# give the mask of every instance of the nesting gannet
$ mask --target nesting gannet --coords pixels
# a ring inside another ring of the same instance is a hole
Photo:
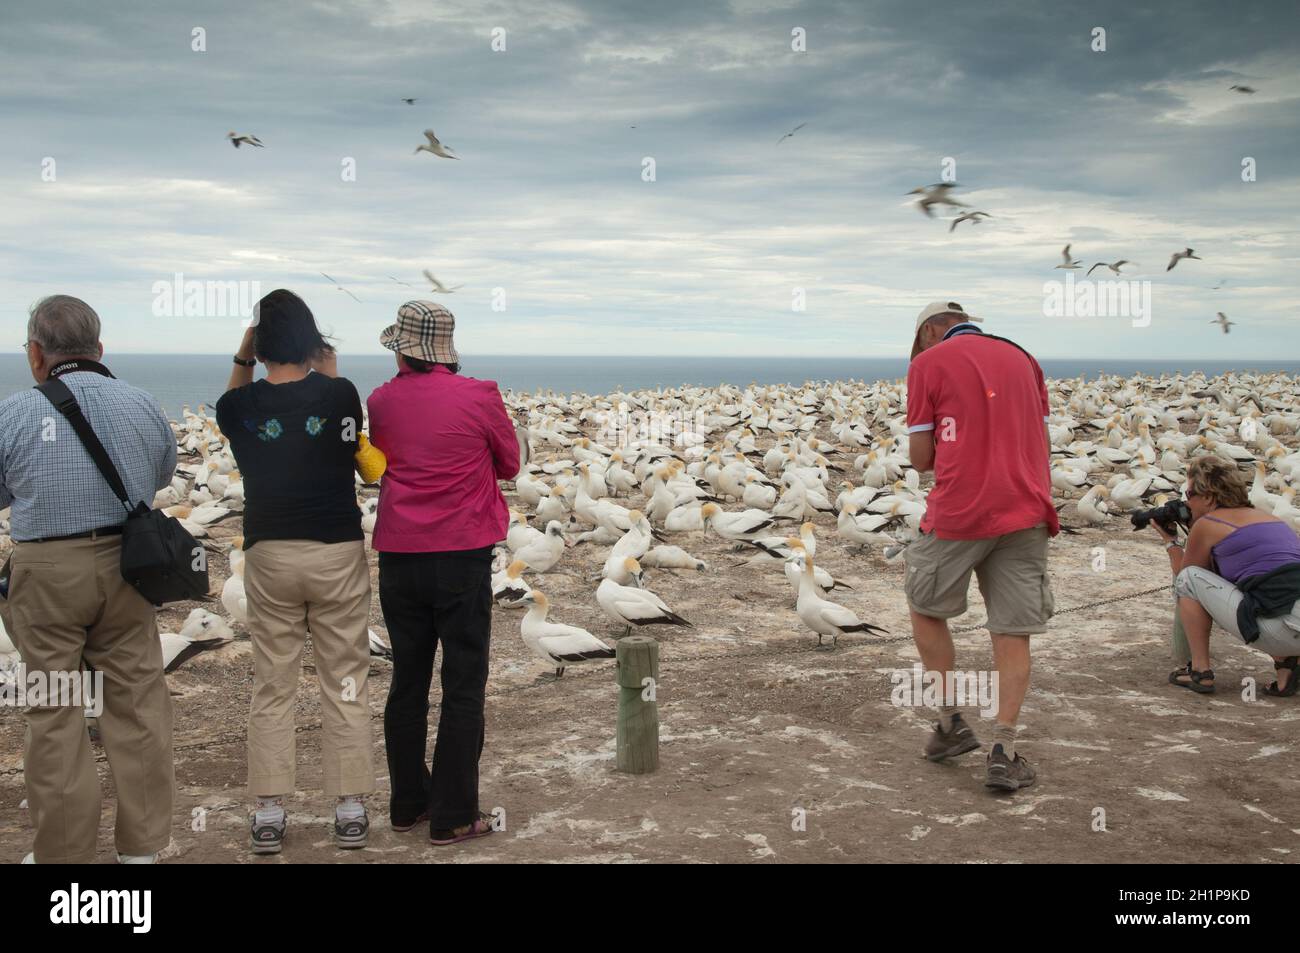
[[[498,605],[508,607],[519,606],[531,588],[521,576],[527,565],[523,560],[515,559],[502,572],[494,574],[491,581],[493,601]]]
[[[820,637],[817,644],[821,645],[825,636],[830,635],[835,645],[840,634],[847,632],[875,632],[884,634],[886,630],[861,621],[852,611],[825,599],[815,581],[813,559],[805,552],[797,552],[792,558],[802,574],[796,610],[801,621]]]
[[[422,273],[426,279],[431,284],[433,292],[440,293],[453,293],[464,285],[459,285],[449,288],[442,284],[428,269],[424,269]]]
[[[639,560],[642,566],[649,568],[670,569],[693,569],[699,571],[706,571],[708,567],[706,562],[691,555],[679,547],[671,545],[659,545],[651,549]]]
[[[632,626],[665,625],[692,626],[692,624],[671,610],[662,599],[649,590],[640,587],[642,572],[638,561],[629,557],[625,562],[625,571],[636,585],[630,586],[620,584],[609,578],[604,578],[596,592],[597,603],[610,619],[625,627],[625,635],[630,633]]]
[[[1108,496],[1108,490],[1103,484],[1092,487],[1076,504],[1076,508],[1080,517],[1089,523],[1098,524],[1107,522],[1107,507],[1104,498]]]
[[[716,503],[706,503],[701,509],[701,515],[704,521],[706,530],[711,527],[719,536],[735,541],[746,541],[765,529],[775,524],[775,519],[770,513],[756,509],[747,509],[739,513],[724,512]]]
[[[385,659],[391,662],[394,658],[391,647],[387,644],[373,628],[367,628],[368,640],[368,648],[370,656]]]
[[[245,134],[241,134],[231,131],[226,136],[232,143],[233,146],[238,149],[242,143],[256,147],[263,147],[263,143],[255,136]]]
[[[574,626],[546,621],[550,602],[543,593],[535,589],[527,593],[523,601],[530,607],[521,621],[521,635],[526,645],[536,654],[554,668],[556,677],[560,678],[568,665],[597,659],[614,658],[617,652],[584,629]]]
[[[1088,269],[1086,275],[1091,275],[1092,271],[1099,267],[1106,267],[1117,275],[1121,274],[1121,266],[1128,264],[1136,264],[1128,260],[1121,259],[1113,263],[1101,262],[1096,263]]]
[[[914,204],[928,217],[933,217],[931,206],[938,204],[959,207],[969,207],[964,203],[958,201],[951,196],[951,190],[957,187],[956,183],[939,183],[924,187],[919,187],[910,191],[907,195],[922,195]]]
[[[1071,244],[1067,244],[1064,248],[1062,252],[1063,263],[1054,267],[1058,269],[1074,270],[1081,267],[1081,261],[1072,259],[1070,253]]]
[[[232,618],[244,625],[248,625],[248,604],[243,573],[243,558],[231,562],[231,574],[223,585],[220,601]]]
[[[1208,323],[1215,323],[1220,326],[1224,334],[1229,334],[1229,328],[1235,324],[1227,319],[1223,312],[1216,312],[1217,318]]]
[[[547,525],[545,531],[540,538],[532,540],[515,551],[515,558],[525,563],[528,568],[540,573],[545,573],[558,563],[568,544],[564,536],[564,526],[558,521],[552,520]]]
[[[219,638],[197,638],[174,633],[160,633],[160,637],[165,673],[172,673],[188,660],[201,652],[218,648],[229,643],[231,639]]]
[[[1200,257],[1195,255],[1193,249],[1186,247],[1183,251],[1173,253],[1166,270],[1169,271],[1173,269],[1179,261],[1185,258],[1201,260]]]
[[[776,143],[778,145],[786,139],[791,137],[798,131],[806,126],[808,122],[804,122],[797,125],[790,131],[783,135]]]
[[[210,611],[196,607],[187,617],[179,633],[160,633],[164,662],[164,671],[171,673],[187,660],[200,652],[219,647],[228,643],[233,639],[233,632],[225,621]]]
[[[443,145],[437,138],[432,129],[426,129],[423,134],[429,142],[419,145],[413,152],[417,154],[421,151],[425,151],[438,156],[450,159],[459,159],[459,157],[451,153],[450,148]]]
[[[965,221],[969,221],[974,225],[980,224],[982,217],[991,217],[988,213],[981,211],[971,211],[959,215],[952,220],[949,231],[953,232],[958,225]]]
[[[670,532],[703,531],[705,527],[702,504],[690,503],[676,508],[668,512],[663,521],[664,528]]]

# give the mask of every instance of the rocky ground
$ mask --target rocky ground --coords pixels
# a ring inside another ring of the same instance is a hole
[[[915,663],[902,588],[903,564],[848,550],[826,516],[818,521],[818,563],[855,587],[835,598],[891,633],[886,637],[844,638],[834,650],[821,650],[793,612],[794,595],[777,567],[749,567],[718,538],[679,533],[670,540],[710,562],[706,573],[648,571],[648,584],[696,627],[647,630],[661,642],[661,762],[657,774],[630,777],[614,770],[616,692],[612,662],[572,669],[558,682],[521,642],[518,610],[495,611],[487,744],[482,761],[482,807],[503,810],[504,831],[467,845],[434,849],[418,830],[398,835],[387,828],[387,784],[381,717],[391,668],[379,659],[370,668],[379,790],[371,803],[372,837],[365,851],[339,852],[330,840],[331,801],[319,794],[319,704],[310,648],[304,656],[298,716],[299,772],[285,851],[276,858],[252,858],[247,849],[244,726],[252,684],[247,631],[233,644],[198,656],[168,678],[174,692],[177,796],[171,862],[248,863],[767,861],[856,862],[1288,862],[1300,854],[1300,779],[1292,768],[1300,699],[1244,699],[1243,679],[1266,685],[1273,677],[1267,658],[1215,632],[1213,649],[1220,691],[1205,697],[1168,685],[1172,599],[1168,590],[1125,598],[1169,583],[1166,559],[1154,535],[1133,533],[1125,520],[1053,540],[1049,563],[1058,611],[1048,634],[1033,637],[1034,673],[1022,720],[1020,748],[1039,770],[1039,784],[1010,797],[983,788],[983,754],[974,752],[953,764],[931,764],[919,756],[932,713],[891,703],[891,672]],[[606,551],[580,545],[553,572],[533,581],[552,598],[552,617],[612,638],[615,633],[594,602],[594,581]],[[0,709],[0,858],[16,861],[31,847],[21,773],[23,732],[21,712]],[[956,621],[959,668],[978,671],[992,664],[979,593],[973,586],[970,611]],[[106,764],[100,763],[106,797],[100,861],[112,862],[113,784]],[[191,605],[165,609],[159,625],[174,632]],[[212,527],[217,542],[239,534],[238,518]],[[229,571],[223,554],[212,559],[214,590]],[[972,717],[977,732],[989,736],[992,722]],[[1096,546],[1105,548],[1105,568],[1098,572]],[[383,630],[376,597],[372,622]]]

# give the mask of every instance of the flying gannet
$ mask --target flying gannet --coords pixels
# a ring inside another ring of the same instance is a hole
[[[450,148],[443,145],[437,138],[432,129],[425,129],[424,134],[429,143],[419,145],[414,151],[416,155],[421,151],[425,151],[438,156],[450,159],[459,159],[458,156],[451,154]]]

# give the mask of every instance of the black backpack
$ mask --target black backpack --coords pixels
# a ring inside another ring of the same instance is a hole
[[[176,519],[141,502],[132,507],[121,477],[104,447],[95,434],[71,390],[58,378],[52,378],[36,387],[67,420],[127,513],[123,527],[121,549],[121,572],[124,579],[154,605],[185,600],[202,600],[208,597],[209,582],[205,550]]]

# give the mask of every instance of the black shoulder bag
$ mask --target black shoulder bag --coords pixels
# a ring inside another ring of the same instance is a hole
[[[121,477],[104,447],[94,432],[71,390],[58,378],[51,378],[36,387],[67,420],[127,513],[122,533],[121,572],[125,580],[153,605],[186,600],[201,600],[208,598],[209,580],[204,549],[176,519],[141,502],[132,507]]]

